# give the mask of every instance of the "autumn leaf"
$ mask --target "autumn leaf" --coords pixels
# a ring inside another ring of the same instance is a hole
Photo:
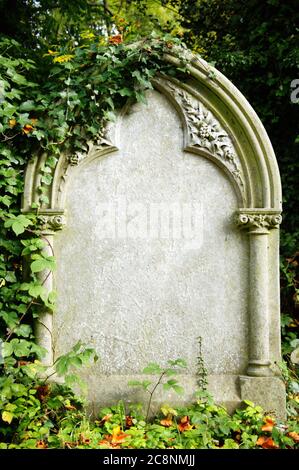
[[[104,416],[98,423],[99,426],[103,426],[105,422],[109,421],[112,416],[112,414],[108,414]]]
[[[75,56],[71,54],[67,54],[63,55],[54,57],[53,62],[56,63],[61,63],[68,62]]]
[[[183,416],[185,417],[181,418],[179,425],[178,423],[178,428],[180,432],[182,432],[187,431],[192,429],[194,427],[190,424],[190,420],[189,416]]]
[[[44,402],[47,397],[48,397],[50,392],[50,388],[48,384],[44,385],[42,385],[38,387],[37,388],[37,398],[42,402]]]
[[[280,447],[276,444],[275,443],[271,437],[264,436],[260,436],[257,441],[256,444],[256,445],[261,447],[265,449],[273,449],[278,448]]]
[[[266,417],[264,420],[265,424],[261,427],[262,431],[272,432],[272,430],[275,425],[275,421],[269,417]]]
[[[16,119],[10,119],[9,122],[9,127],[11,128],[15,127],[17,123]]]
[[[105,436],[105,439],[104,439],[100,441],[99,441],[98,445],[103,446],[110,448],[116,447],[112,445],[109,439],[112,436]]]
[[[131,436],[127,434],[122,432],[120,426],[116,426],[112,431],[112,436],[111,443],[114,444],[119,444],[123,442],[124,442],[127,437],[129,437]]]
[[[70,410],[75,410],[78,409],[74,406],[70,404],[68,405],[69,404],[65,405],[65,409]]]
[[[9,424],[11,423],[13,418],[13,414],[11,412],[7,411],[3,411],[2,414],[2,420],[8,423]]]
[[[90,438],[85,437],[83,433],[81,433],[79,437],[79,440],[81,444],[84,444],[89,445],[91,441]]]
[[[123,42],[123,39],[122,34],[117,34],[119,35],[110,36],[109,39],[109,43],[112,44],[119,44]]]
[[[161,425],[165,427],[169,427],[173,425],[173,422],[171,416],[169,416],[166,418],[161,420],[160,423]]]
[[[32,132],[34,128],[33,127],[31,124],[27,124],[23,127],[22,132],[26,134],[26,135]]]
[[[36,448],[43,449],[49,448],[48,447],[48,446],[46,442],[42,440],[38,440],[36,443]]]
[[[287,435],[289,437],[293,439],[294,441],[294,442],[298,443],[299,441],[299,434],[293,431],[292,432],[288,432]]]
[[[133,422],[133,418],[130,416],[126,416],[126,428],[128,428],[132,427],[134,423]]]

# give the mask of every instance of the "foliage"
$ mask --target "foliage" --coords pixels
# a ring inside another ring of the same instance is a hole
[[[264,412],[250,402],[245,402],[243,409],[239,409],[231,417],[223,407],[215,405],[209,394],[201,394],[193,405],[174,408],[164,405],[159,412],[150,422],[146,422],[141,405],[132,405],[127,409],[122,402],[114,406],[100,410],[98,419],[92,421],[87,418],[82,407],[82,402],[78,401],[70,391],[56,384],[47,385],[33,384],[26,395],[19,391],[20,398],[16,401],[16,408],[11,407],[2,413],[2,426],[0,430],[3,436],[0,448],[82,448],[113,449],[124,448],[193,449],[212,448],[216,449],[261,448],[269,449],[280,448],[299,448],[299,424],[291,420],[286,426]],[[26,408],[21,406],[25,400],[30,404]],[[21,418],[10,415],[22,412]],[[13,430],[9,423],[11,419],[14,424]],[[14,431],[12,443],[10,434]]]
[[[289,101],[290,82],[297,74],[296,23],[299,14],[291,2],[284,3],[274,0],[261,3],[254,0],[247,2],[202,0],[194,10],[194,2],[174,0],[148,1],[140,0],[100,2],[79,1],[75,2],[44,0],[1,0],[2,36],[0,43],[0,277],[0,332],[4,341],[0,383],[2,419],[0,429],[2,446],[35,447],[184,447],[298,447],[298,424],[291,420],[288,428],[264,418],[261,410],[250,405],[230,417],[223,408],[215,406],[209,398],[201,398],[193,407],[174,410],[166,405],[152,423],[136,408],[127,415],[122,404],[101,412],[101,421],[93,423],[86,418],[82,403],[69,388],[77,379],[72,369],[96,358],[93,352],[80,343],[53,364],[54,370],[47,372],[39,362],[45,352],[35,342],[33,322],[38,321],[42,309],[54,309],[55,292],[48,292],[44,286],[50,271],[55,269],[54,253],[49,253],[49,242],[42,234],[39,212],[48,201],[48,189],[61,152],[67,152],[71,156],[87,150],[88,142],[99,139],[106,124],[128,100],[145,101],[145,91],[152,88],[151,79],[157,73],[180,74],[164,64],[160,57],[178,42],[174,35],[183,36],[189,46],[217,65],[244,93],[262,117],[276,150],[284,184],[285,219],[282,242],[284,258],[282,262],[283,352],[290,368],[281,366],[289,395],[288,407],[289,417],[295,416],[298,409],[298,395],[296,371],[289,361],[289,355],[297,344],[298,324],[298,255],[293,255],[298,238],[298,221],[294,211],[298,202],[296,187],[298,106]],[[49,156],[42,170],[38,204],[32,206],[32,214],[21,214],[19,210],[26,164],[34,153],[41,150]],[[48,383],[53,372],[65,377],[66,385]],[[205,379],[204,363],[198,360],[199,378]],[[155,365],[160,373],[159,386],[168,369]],[[150,396],[148,411],[155,388],[143,383]],[[174,388],[179,386],[175,381],[164,385]]]
[[[187,367],[186,362],[182,359],[177,359],[175,360],[170,360],[167,362],[168,366],[163,368],[159,364],[155,363],[151,363],[144,368],[143,374],[158,375],[158,380],[153,384],[151,380],[138,381],[134,380],[129,382],[129,386],[140,387],[144,390],[149,394],[149,398],[145,420],[148,421],[151,405],[152,399],[154,394],[158,389],[160,384],[164,390],[168,390],[172,389],[179,395],[183,393],[184,391],[183,387],[179,385],[178,381],[174,378],[170,378],[164,382],[164,379],[168,377],[172,377],[177,374],[179,369],[184,369]]]

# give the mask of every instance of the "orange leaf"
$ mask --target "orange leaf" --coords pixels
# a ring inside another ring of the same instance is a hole
[[[43,449],[47,448],[48,447],[46,442],[42,440],[40,440],[36,442],[36,448]]]
[[[123,39],[122,34],[117,34],[119,35],[110,36],[109,39],[109,43],[112,44],[119,44],[123,42]]]
[[[123,442],[124,442],[127,437],[129,437],[131,436],[127,434],[122,432],[120,426],[116,426],[112,431],[112,436],[111,443],[114,444],[119,444]]]
[[[178,426],[179,431],[182,432],[187,431],[192,429],[194,427],[190,424],[190,420],[189,416],[184,416],[183,419],[182,417]]]
[[[108,414],[104,416],[98,424],[100,425],[98,426],[102,426],[105,422],[109,421],[112,416],[112,414]]]
[[[256,445],[260,446],[265,449],[274,449],[279,447],[273,440],[271,437],[264,436],[260,436],[256,443]]]
[[[104,439],[98,442],[100,443],[97,444],[107,446],[109,448],[113,448],[113,445],[108,441],[110,440]],[[110,436],[105,436],[108,437]]]
[[[173,423],[172,419],[167,417],[166,419],[162,419],[160,422],[161,425],[165,427],[169,427],[173,425]]]
[[[275,425],[275,421],[272,419],[268,417],[267,416],[264,420],[265,424],[261,427],[262,431],[265,431],[272,432],[272,430]]]
[[[22,128],[23,133],[28,134],[33,131],[33,126],[30,124],[26,124],[23,128],[23,130]]]
[[[126,428],[128,428],[132,427],[134,423],[133,422],[133,418],[130,416],[126,416]]]
[[[287,432],[287,436],[291,437],[294,441],[294,442],[298,443],[299,441],[299,434],[293,431],[288,433]]]

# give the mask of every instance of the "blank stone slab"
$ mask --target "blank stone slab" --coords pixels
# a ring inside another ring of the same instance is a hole
[[[56,357],[66,352],[80,339],[97,349],[100,361],[93,373],[97,375],[136,375],[150,362],[165,363],[167,359],[185,358],[188,364],[188,373],[195,374],[199,335],[203,340],[203,355],[209,374],[244,374],[248,361],[248,237],[234,226],[232,215],[238,208],[236,197],[231,183],[216,165],[204,157],[183,151],[183,132],[179,116],[167,99],[157,91],[148,93],[148,105],[136,104],[117,121],[118,151],[82,164],[74,170],[68,188],[66,203],[67,225],[62,231],[56,234],[54,247],[58,267],[55,275],[58,294],[57,308],[54,317],[53,335]],[[175,215],[170,220],[170,230],[161,237],[161,230],[165,230],[165,218],[155,225],[150,219],[151,210],[160,205],[186,209],[197,211],[193,231],[184,237],[179,229],[175,238],[172,231]]]

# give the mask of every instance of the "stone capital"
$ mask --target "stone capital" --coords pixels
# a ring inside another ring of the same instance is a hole
[[[280,212],[269,212],[254,210],[248,211],[241,211],[236,214],[235,222],[239,228],[248,230],[248,232],[259,233],[267,233],[271,229],[278,228],[281,223],[282,219]]]
[[[39,220],[41,223],[41,229],[44,231],[48,231],[55,232],[61,230],[66,224],[66,219],[64,215],[62,214],[44,214],[39,216]]]

